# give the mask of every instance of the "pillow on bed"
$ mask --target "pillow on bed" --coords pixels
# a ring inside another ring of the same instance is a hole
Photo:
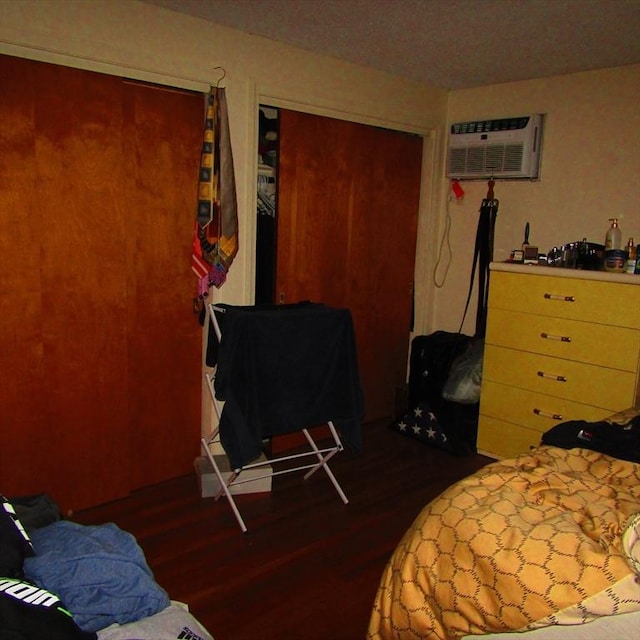
[[[23,574],[23,567],[24,559],[34,555],[34,549],[29,537],[18,517],[13,506],[4,496],[0,495],[0,576],[15,578],[21,578]]]

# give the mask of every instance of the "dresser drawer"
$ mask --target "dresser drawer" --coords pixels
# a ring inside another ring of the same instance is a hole
[[[578,402],[588,401],[590,405],[613,410],[622,405],[632,406],[637,381],[635,373],[602,367],[490,345],[486,345],[482,373],[483,379],[529,390],[535,393],[564,398]]]
[[[481,415],[479,421],[479,430],[477,446],[478,452],[500,458],[511,458],[526,452],[540,444],[542,433],[529,429],[488,416]]]
[[[492,307],[488,317],[486,343],[596,365],[633,372],[637,371],[640,349],[640,331],[624,327],[616,327],[547,316],[535,315]]]
[[[542,315],[640,329],[640,286],[627,284],[538,275],[534,273],[530,275],[492,271],[490,278],[489,305],[491,309],[507,309]]]
[[[616,407],[612,409],[596,407],[557,397],[540,394],[524,389],[489,381],[483,381],[480,402],[480,414],[497,418],[543,433],[559,423],[571,420],[599,421],[609,416],[615,411],[620,411],[628,407],[628,401],[624,406]]]

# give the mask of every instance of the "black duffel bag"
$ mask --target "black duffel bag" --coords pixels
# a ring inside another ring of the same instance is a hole
[[[471,403],[454,402],[443,397],[443,391],[454,363],[468,353],[474,342],[474,338],[460,333],[438,331],[428,335],[415,336],[411,344],[408,389],[408,413],[425,404],[431,409],[447,438],[450,447],[458,456],[476,452],[476,445],[479,409],[479,402]]]

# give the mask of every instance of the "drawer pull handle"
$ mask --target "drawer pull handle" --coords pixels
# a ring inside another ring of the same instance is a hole
[[[550,300],[554,300],[568,302],[575,302],[575,296],[565,296],[547,293],[545,293],[543,298]]]
[[[552,334],[548,334],[547,332],[543,332],[540,334],[543,339],[555,340],[563,342],[569,343],[572,341],[571,337],[567,336],[560,336]]]
[[[537,408],[533,408],[533,413],[542,417],[545,417],[550,418],[557,421],[561,421],[563,419],[562,415],[548,412],[542,410]]]
[[[556,380],[554,381],[565,382],[568,380],[565,376],[545,373],[544,371],[537,371],[537,375],[542,378]]]

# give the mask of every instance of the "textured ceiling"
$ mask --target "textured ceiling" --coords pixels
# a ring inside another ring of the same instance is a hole
[[[458,89],[640,63],[640,0],[143,0],[150,3],[247,32],[443,88]]]

